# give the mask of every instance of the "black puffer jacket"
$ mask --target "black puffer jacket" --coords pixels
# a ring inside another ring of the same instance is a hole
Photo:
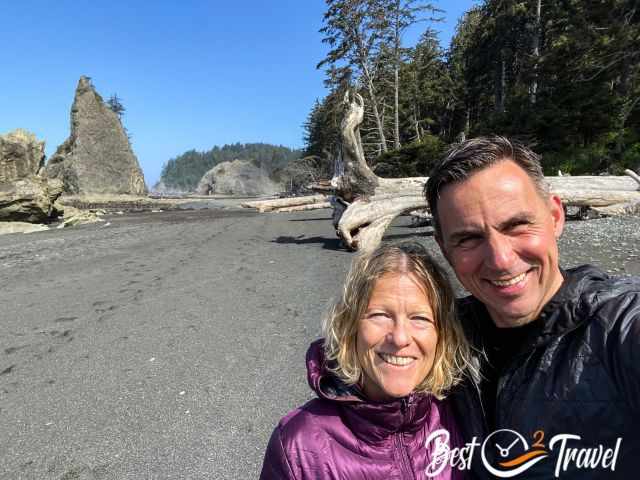
[[[482,462],[481,447],[477,447],[473,457],[475,478],[503,478],[488,473],[486,463],[500,471],[513,471],[518,465],[502,466],[498,462],[506,462],[528,451],[545,450],[547,455],[539,454],[541,459],[514,478],[563,479],[636,478],[640,477],[640,278],[611,278],[591,265],[562,272],[565,279],[562,287],[544,308],[540,316],[544,325],[499,374],[496,402],[496,428],[516,431],[526,440],[526,446],[513,432],[503,432],[491,437],[485,447],[487,460]],[[475,436],[481,445],[490,433],[482,412],[481,391],[483,383],[469,380],[453,397],[459,423],[468,442]],[[460,300],[460,314],[466,330],[475,347],[482,351],[486,343],[483,332],[491,331],[491,320],[484,306],[472,297]],[[580,439],[567,439],[561,456],[562,440],[550,445],[553,437],[561,434],[580,435]],[[595,468],[577,468],[576,463],[583,464],[587,458],[596,464]],[[615,458],[615,471],[610,470],[619,437],[621,437]],[[560,456],[567,461],[565,468],[557,463]],[[593,448],[587,452],[573,448]],[[539,448],[532,447],[537,439]]]

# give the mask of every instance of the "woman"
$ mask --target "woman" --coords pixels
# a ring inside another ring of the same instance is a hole
[[[445,273],[430,257],[424,247],[415,242],[381,246],[370,255],[355,260],[347,277],[341,299],[333,308],[324,326],[326,340],[313,342],[307,354],[308,382],[319,397],[286,415],[277,426],[270,440],[265,457],[261,479],[369,479],[427,479],[426,470],[441,472],[429,477],[439,479],[462,478],[461,473],[448,467],[435,469],[433,442],[426,443],[430,433],[444,428],[450,433],[450,448],[461,446],[458,429],[443,395],[459,381],[469,356],[469,348],[454,315],[454,297]]]

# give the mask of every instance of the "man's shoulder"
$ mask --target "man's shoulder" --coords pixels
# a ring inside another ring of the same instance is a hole
[[[627,275],[623,276],[610,276],[595,267],[586,265],[567,271],[572,275],[577,276],[581,285],[579,292],[579,299],[583,309],[590,314],[606,312],[611,315],[611,309],[618,313],[624,313],[625,305],[640,306],[640,276]]]
[[[589,264],[564,270],[565,280],[572,284],[579,285],[578,289],[582,296],[598,294],[600,299],[605,300],[620,294],[629,294],[640,293],[640,276],[631,275],[615,276],[607,274],[601,269]]]
[[[579,276],[580,286],[577,297],[571,301],[572,308],[568,309],[571,313],[573,325],[583,325],[588,327],[588,336],[583,339],[599,352],[599,349],[595,347],[599,344],[604,351],[620,350],[620,346],[624,341],[630,331],[640,331],[640,276],[610,276],[592,266],[584,266],[575,268],[570,274]],[[581,330],[577,330],[575,334],[580,334]]]

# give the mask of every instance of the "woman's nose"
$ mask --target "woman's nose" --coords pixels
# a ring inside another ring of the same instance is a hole
[[[410,342],[410,336],[409,327],[407,323],[404,319],[400,319],[395,321],[391,330],[388,335],[388,341],[396,347],[401,348],[409,344]]]

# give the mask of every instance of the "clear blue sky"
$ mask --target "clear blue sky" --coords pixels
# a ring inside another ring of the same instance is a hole
[[[158,180],[163,163],[189,149],[205,150],[227,143],[265,142],[295,147],[302,147],[302,125],[315,99],[324,97],[323,72],[314,69],[326,51],[319,33],[325,8],[324,0],[167,1],[103,0],[6,1],[2,5],[0,39],[3,50],[0,80],[0,134],[18,128],[30,130],[46,143],[47,158],[69,136],[69,112],[77,82],[81,75],[91,76],[98,91],[105,99],[116,92],[127,110],[122,120],[132,136],[132,144],[150,187]],[[446,21],[437,25],[443,44],[447,45],[460,15],[473,4],[473,0],[441,1],[437,5],[445,11]],[[418,32],[411,32],[405,43],[415,42]]]

